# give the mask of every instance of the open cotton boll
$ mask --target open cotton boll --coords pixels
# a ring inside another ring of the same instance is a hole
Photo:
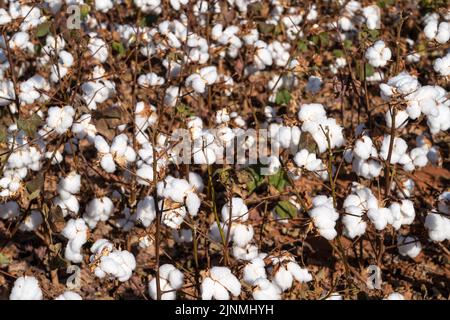
[[[397,292],[394,292],[392,293],[386,298],[383,300],[405,300],[404,296],[401,294]]]
[[[65,257],[66,259],[75,263],[79,263],[83,261],[83,256],[81,253],[82,247],[87,241],[87,236],[88,228],[83,219],[70,219],[67,223],[63,230],[61,234],[69,240],[65,250]]]
[[[320,91],[321,87],[323,82],[321,78],[316,76],[310,76],[307,83],[306,90],[312,93],[313,94],[315,94]]]
[[[189,183],[194,189],[194,191],[199,192],[203,192],[204,186],[204,184],[201,176],[198,174],[194,172],[189,172],[189,173],[188,177]]]
[[[243,270],[243,281],[252,286],[254,286],[256,281],[261,278],[267,278],[267,274],[266,273],[264,260],[260,257],[255,257],[255,258],[250,261],[250,262],[246,264]]]
[[[186,215],[187,214],[185,206],[179,203],[172,202],[168,200],[160,201],[158,204],[162,210],[162,218],[161,216],[162,223],[173,229],[178,229],[183,222]]]
[[[238,279],[232,274],[230,269],[226,267],[213,267],[209,272],[210,276],[205,278],[201,284],[202,298],[204,300],[210,300],[214,298],[216,300],[229,300],[229,292],[235,297],[239,296],[241,289],[241,285]]]
[[[28,231],[28,232],[37,230],[39,226],[43,223],[43,219],[42,215],[39,211],[35,210],[32,210],[31,212],[24,220],[20,225],[19,228],[22,231]]]
[[[366,24],[368,29],[371,30],[379,29],[380,28],[381,20],[381,12],[380,8],[376,5],[369,5],[371,6],[364,7],[363,10],[363,15],[366,19]]]
[[[372,139],[368,136],[364,136],[362,137],[356,141],[353,151],[353,153],[359,157],[364,160],[366,160],[371,156],[373,144]]]
[[[399,137],[395,137],[394,140],[390,161],[391,165],[399,162],[401,157],[406,153],[408,145],[407,144],[403,139]],[[379,154],[382,160],[387,160],[389,152],[390,141],[391,137],[390,135],[385,135],[382,142],[381,149]]]
[[[266,66],[271,66],[273,63],[273,58],[271,52],[268,48],[267,43],[266,43],[262,41],[256,41],[254,44],[255,49],[255,53],[253,57],[255,66],[258,70],[262,70],[266,68]]]
[[[95,32],[93,35],[92,33],[87,47],[89,51],[93,58],[98,60],[99,62],[103,63],[107,60],[108,56],[108,49],[106,43],[101,39],[97,37],[95,37]]]
[[[444,191],[438,198],[438,208],[439,212],[443,213],[447,215],[450,215],[450,191]]]
[[[280,300],[281,298],[281,291],[279,287],[268,280],[264,278],[258,278],[253,284],[254,287],[253,292],[253,296],[254,300]]]
[[[409,115],[406,111],[402,110],[399,110],[395,112],[395,128],[399,129],[400,128],[404,128],[408,122]],[[392,115],[390,110],[388,110],[385,115],[385,119],[387,127],[391,129],[392,123]]]
[[[101,167],[107,172],[109,173],[113,173],[116,171],[116,167],[112,154],[109,153],[102,156],[100,162]]]
[[[24,276],[18,278],[15,280],[13,288],[9,297],[10,300],[43,300],[43,295],[38,282],[36,278],[31,276]]]
[[[394,94],[395,93],[400,95],[405,96],[413,95],[415,91],[419,89],[420,85],[416,77],[411,76],[406,72],[402,72],[394,77],[388,80],[387,84],[380,84],[380,90],[381,96],[384,100],[389,101]]]
[[[188,211],[191,216],[196,216],[199,210],[201,203],[201,201],[197,194],[190,192],[187,196],[185,201],[186,207]]]
[[[421,251],[422,247],[420,242],[419,242],[417,237],[411,236],[406,236],[398,235],[397,241],[397,245],[399,253],[403,256],[408,256],[413,259],[419,255]]]
[[[384,41],[380,40],[376,42],[375,41],[374,45],[368,48],[365,54],[365,57],[368,61],[373,67],[381,67],[386,65],[388,60],[390,60],[392,54],[390,49],[385,45]]]
[[[450,219],[441,214],[432,212],[427,215],[425,222],[425,227],[428,231],[429,238],[433,241],[439,242],[447,240],[450,240]]]
[[[230,218],[234,221],[239,221],[244,222],[248,220],[248,208],[245,204],[243,199],[241,198],[236,197],[232,197],[231,201],[227,201],[227,203],[222,207],[221,212],[221,217],[223,222],[228,222]]]
[[[387,208],[372,208],[368,210],[367,215],[370,220],[374,225],[376,229],[380,231],[385,229],[388,223],[388,220],[391,214],[391,211]]]
[[[258,250],[257,246],[249,243],[247,245],[243,246],[234,245],[232,249],[232,254],[234,258],[238,260],[249,261],[257,257],[258,255]]]
[[[71,291],[65,291],[65,292],[54,299],[55,300],[82,300],[82,298],[78,293]]]
[[[443,76],[449,76],[450,74],[450,53],[448,53],[448,54],[441,58],[436,59],[433,65],[434,70]]]
[[[158,86],[163,85],[165,81],[164,78],[160,77],[156,74],[152,72],[150,73],[144,74],[139,76],[137,80],[138,84],[143,87],[147,87]]]
[[[156,210],[154,198],[150,196],[147,196],[138,202],[136,210],[136,219],[140,221],[144,227],[148,227],[153,221],[156,217]]]
[[[252,225],[246,225],[238,223],[233,223],[232,225],[231,234],[231,238],[234,244],[240,247],[244,247],[252,240],[254,235],[254,231]]]
[[[159,271],[160,283],[161,289],[164,293],[160,296],[162,300],[176,300],[176,290],[180,290],[183,285],[184,280],[184,276],[182,272],[170,264],[164,264],[159,267]],[[157,300],[157,289],[156,276],[149,284],[149,294],[152,299]],[[165,291],[172,291],[170,292],[164,292]]]
[[[334,239],[338,235],[335,229],[336,221],[339,217],[338,213],[337,213],[333,207],[332,202],[330,203],[331,198],[328,198],[324,196],[317,196],[313,198],[313,208],[307,212],[312,219],[314,225],[318,230],[319,234],[328,240]]]
[[[111,0],[95,0],[95,9],[98,11],[105,13],[112,9],[114,4],[113,3]]]
[[[445,44],[450,38],[450,22],[441,22],[438,27],[437,33],[435,37],[435,39],[438,43],[443,44]]]
[[[60,179],[58,186],[59,190],[63,190],[71,194],[76,194],[80,191],[81,185],[81,176],[79,175],[74,171],[72,171],[65,177]]]
[[[120,281],[123,282],[127,281],[132,275],[132,273],[136,266],[136,262],[133,254],[125,250],[118,250],[114,249],[112,244],[107,239],[99,239],[92,245],[91,250],[92,254],[89,261],[95,266],[94,272],[97,277],[102,278],[106,276],[116,278]]]
[[[75,116],[75,111],[72,106],[65,106],[61,108],[59,107],[50,107],[48,110],[48,116],[46,120],[48,127],[55,130],[58,134],[63,134],[72,126],[74,114]]]
[[[92,230],[96,226],[99,221],[107,221],[110,216],[114,210],[114,205],[110,198],[106,197],[96,198],[90,201],[87,206],[84,215],[83,213],[83,218]]]

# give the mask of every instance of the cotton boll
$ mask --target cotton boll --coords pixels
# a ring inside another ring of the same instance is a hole
[[[43,295],[38,282],[35,277],[28,276],[18,277],[15,281],[13,288],[9,297],[10,300],[43,300]]]
[[[385,45],[384,41],[380,40],[379,40],[371,47],[368,48],[366,52],[365,57],[368,61],[373,67],[381,67],[386,65],[387,61],[391,59],[391,50]]]
[[[307,282],[312,281],[312,276],[308,271],[307,269],[303,268],[300,267],[297,263],[293,262],[288,262],[287,265],[287,269],[293,276],[296,280],[302,283],[306,283]]]
[[[139,184],[147,186],[150,185],[149,181],[153,181],[153,167],[149,165],[145,164],[142,164],[136,172],[137,180],[137,181]]]
[[[441,22],[439,25],[437,33],[435,37],[435,39],[437,42],[441,44],[445,44],[450,38],[450,22]]]
[[[409,115],[406,111],[400,110],[398,110],[395,114],[395,128],[400,129],[400,128],[404,128],[408,122]],[[389,109],[385,115],[385,118],[386,124],[388,128],[391,128],[392,124],[392,115],[390,110]]]
[[[137,205],[136,214],[136,219],[140,221],[144,227],[148,227],[152,223],[156,216],[156,209],[155,205],[154,198],[150,196],[146,196],[146,197],[139,201]]]
[[[164,264],[159,267],[160,285],[161,289],[164,293],[160,296],[162,300],[175,300],[176,296],[176,290],[181,289],[184,279],[183,273],[170,264]],[[153,300],[157,300],[157,289],[156,276],[149,284],[149,294]],[[171,291],[169,292],[164,292],[165,291]]]
[[[230,202],[229,200],[222,208],[221,213],[222,221],[225,222],[229,221],[230,217],[233,221],[240,221],[244,222],[247,221],[248,217],[248,208],[245,204],[242,198],[233,197]]]
[[[203,192],[204,186],[203,180],[199,174],[193,172],[189,172],[188,178],[189,182],[189,184],[193,187],[196,192]]]
[[[416,257],[420,254],[422,248],[421,244],[418,240],[418,238],[411,236],[407,236],[405,237],[401,235],[399,235],[397,241],[397,245],[399,252],[402,256],[408,256],[413,259]]]
[[[162,223],[173,229],[178,229],[181,224],[182,224],[187,213],[184,206],[177,203],[171,203],[169,199],[165,201],[160,201],[159,205],[163,210],[161,220],[162,218]]]
[[[317,228],[319,233],[328,240],[332,240],[336,237],[337,233],[335,229],[336,221],[339,216],[333,207],[332,202],[330,204],[330,198],[323,196],[317,196],[313,198],[313,208],[307,212],[310,217],[311,217],[315,227]]]
[[[310,76],[307,83],[306,90],[312,93],[313,94],[315,94],[320,91],[322,84],[323,83],[321,78],[316,76]]]
[[[441,214],[435,213],[429,213],[426,218],[425,223],[425,227],[428,231],[429,238],[433,241],[439,242],[447,240],[450,240],[450,219]]]
[[[14,218],[20,215],[20,209],[18,204],[14,201],[9,201],[3,204],[0,204],[0,218],[3,219],[7,219]]]
[[[389,209],[385,208],[372,208],[368,210],[367,215],[370,220],[374,225],[376,229],[381,231],[385,229],[388,223],[388,217],[389,217],[391,213]]]
[[[72,194],[76,194],[80,191],[81,185],[81,176],[76,173],[74,171],[70,173],[66,177],[61,179],[58,185],[59,188]]]
[[[246,245],[241,247],[241,246],[234,245],[232,249],[232,254],[235,259],[239,260],[250,261],[258,256],[258,249],[256,245],[248,244]]]
[[[89,39],[88,48],[88,49],[93,58],[98,60],[99,62],[104,63],[107,59],[109,54],[108,53],[107,45],[106,44],[103,40],[99,38],[94,36]]]
[[[75,111],[72,106],[64,106],[63,108],[57,107],[50,107],[48,110],[47,124],[49,128],[54,129],[57,133],[62,134],[66,132],[72,125],[74,114],[75,116]]]
[[[243,280],[248,284],[253,286],[258,279],[263,278],[267,278],[267,277],[265,269],[265,264],[262,258],[258,257],[257,257],[253,259],[247,264],[246,264],[243,270]]]
[[[30,214],[24,220],[20,225],[19,228],[22,231],[28,231],[28,232],[36,230],[43,222],[43,218],[41,213],[39,211],[33,210],[32,210]]]
[[[258,278],[254,283],[253,296],[254,300],[280,300],[281,298],[281,291],[279,287],[268,280],[264,278]]]
[[[450,191],[445,191],[447,192],[443,192],[438,198],[438,208],[439,212],[441,212],[447,215],[450,215]]]
[[[402,294],[395,292],[391,293],[386,299],[383,300],[405,300],[404,296]]]
[[[95,227],[99,221],[106,221],[114,210],[114,205],[111,200],[107,197],[103,197],[101,198],[96,198],[90,201],[87,206],[83,218],[89,226],[91,228],[95,228]]]
[[[108,153],[108,154],[103,155],[100,162],[101,167],[107,172],[109,173],[113,173],[116,171],[116,167],[112,154]]]
[[[380,8],[376,5],[372,5],[363,8],[363,14],[366,19],[366,24],[368,29],[371,30],[379,29],[380,28],[381,16],[381,12]]]
[[[55,300],[82,300],[82,298],[78,293],[70,291],[65,291],[65,292],[54,299]]]
[[[87,236],[88,228],[83,219],[70,219],[67,223],[61,234],[69,240],[65,250],[65,257],[66,259],[75,263],[79,263],[83,261],[83,256],[81,253],[82,247],[87,241]]]
[[[292,287],[293,281],[293,277],[291,273],[284,266],[280,266],[278,270],[275,274],[273,280],[273,281],[283,292],[287,290]]]
[[[371,138],[367,136],[362,137],[356,141],[353,153],[359,157],[364,160],[366,160],[371,156],[373,144]]]
[[[315,122],[322,119],[326,118],[326,112],[322,104],[318,104],[314,103],[312,104],[304,104],[300,106],[300,109],[298,113],[298,117],[300,121],[307,122],[311,121]]]
[[[201,285],[202,297],[203,300],[210,300],[213,298],[217,300],[229,300],[229,292],[236,297],[240,294],[241,290],[241,286],[239,281],[231,272],[229,268],[223,267],[213,267],[210,271],[210,277],[206,277],[203,281]]]
[[[433,64],[433,67],[436,72],[443,76],[449,76],[450,74],[450,53],[441,58],[436,59]]]
[[[191,192],[187,194],[186,201],[186,207],[188,211],[191,216],[196,216],[200,207],[201,203],[201,201],[197,194]]]

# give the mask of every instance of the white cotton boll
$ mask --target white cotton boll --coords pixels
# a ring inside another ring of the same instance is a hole
[[[436,72],[443,76],[449,76],[450,74],[450,53],[441,58],[436,59],[433,64],[433,67]]]
[[[353,153],[363,160],[368,160],[371,155],[372,151],[373,143],[370,137],[366,136],[362,137],[356,141],[355,146],[353,150]]]
[[[255,285],[255,283],[258,279],[263,278],[267,278],[267,275],[265,269],[265,264],[263,259],[259,257],[256,257],[246,264],[243,270],[243,281],[250,285]]]
[[[447,240],[450,240],[450,219],[441,214],[435,213],[429,213],[426,218],[425,223],[425,227],[428,231],[429,238],[433,241],[439,242]]]
[[[234,244],[240,247],[244,247],[253,239],[254,233],[253,227],[250,225],[246,225],[237,223],[232,225],[232,240]]]
[[[371,30],[379,29],[380,28],[381,20],[381,12],[380,8],[376,5],[372,5],[363,8],[363,14],[366,19],[366,24],[368,29]]]
[[[193,187],[196,192],[202,192],[204,188],[204,184],[201,176],[198,174],[194,172],[189,172],[188,178],[189,182],[189,184]]]
[[[394,140],[390,162],[393,164],[398,163],[401,157],[401,156],[405,154],[407,150],[407,143],[403,139],[399,137],[395,137]],[[387,160],[389,152],[389,148],[391,136],[389,135],[385,135],[384,137],[379,155],[380,155],[381,159],[386,160]]]
[[[435,37],[435,39],[437,42],[441,44],[445,44],[450,38],[450,22],[441,22],[439,25],[437,33]]]
[[[402,294],[395,292],[391,293],[386,299],[383,300],[405,300],[404,296]]]
[[[328,240],[332,240],[336,237],[337,233],[335,229],[336,221],[339,216],[338,214],[330,203],[330,198],[322,196],[316,196],[313,200],[314,207],[308,211],[309,216],[312,218],[314,225],[318,230],[321,236],[322,236]]]
[[[210,165],[216,162],[216,155],[214,151],[213,146],[209,146],[204,148],[202,147],[195,147],[192,149],[193,155],[193,159],[195,164],[206,164]]]
[[[243,198],[233,197],[231,200],[231,204],[229,200],[222,208],[221,211],[221,217],[223,222],[228,222],[230,218],[234,221],[240,221],[244,222],[248,220],[248,208],[245,204]]]
[[[279,268],[277,272],[276,272],[274,276],[273,281],[283,292],[287,290],[292,287],[293,281],[293,277],[291,273],[283,266],[279,266]]]
[[[239,281],[231,272],[229,268],[223,267],[213,267],[210,271],[210,277],[205,278],[201,284],[202,298],[204,300],[210,300],[213,298],[217,300],[229,300],[229,292],[235,297],[239,296],[241,290],[241,286]]]
[[[372,208],[368,210],[367,215],[370,220],[374,225],[376,229],[381,231],[385,229],[388,223],[388,218],[390,215],[390,210],[387,208]]]
[[[302,149],[302,150],[296,153],[293,160],[298,167],[302,167],[306,166],[308,158],[309,153],[308,150],[304,149]]]
[[[376,42],[375,42],[373,46],[368,48],[365,54],[365,57],[368,61],[373,67],[381,67],[386,65],[388,60],[390,60],[392,54],[390,49],[385,45],[384,41],[380,40]]]
[[[395,114],[395,128],[399,129],[400,128],[404,128],[408,122],[409,115],[406,111],[402,110],[398,110]],[[385,119],[387,127],[391,129],[392,123],[392,115],[390,111],[391,110],[388,110],[385,115]]]
[[[72,126],[74,114],[75,116],[75,111],[72,106],[64,106],[63,108],[57,107],[50,107],[48,110],[48,116],[46,120],[48,127],[55,130],[58,134],[63,134]]]
[[[6,10],[2,8],[0,10],[0,25],[4,25],[10,23],[12,20],[10,16]]]
[[[138,84],[143,87],[146,87],[159,86],[163,85],[165,82],[164,78],[160,77],[155,73],[151,72],[151,73],[144,74],[139,76],[137,80]]]
[[[433,13],[433,14],[425,16],[426,24],[424,29],[424,33],[426,37],[427,38],[431,40],[431,39],[435,38],[436,35],[438,31],[438,20],[439,16],[437,14]]]
[[[108,12],[111,8],[112,9],[114,4],[113,3],[111,0],[95,0],[95,9],[104,13]]]
[[[257,41],[255,44],[255,48],[256,48],[254,56],[254,62],[256,67],[260,70],[262,70],[266,68],[266,66],[270,66],[273,64],[273,60],[271,52],[267,49],[267,44],[263,43],[264,42]]]
[[[100,221],[107,221],[110,216],[114,210],[114,205],[112,201],[107,197],[100,198],[96,198],[90,201],[87,206],[83,218],[89,226],[91,228],[95,228],[96,224]]]
[[[427,149],[420,147],[419,148],[415,148],[410,152],[410,156],[414,165],[415,166],[420,168],[426,166],[428,162],[428,156],[427,158],[428,151]]]
[[[71,291],[65,291],[65,292],[54,299],[55,300],[82,300],[82,298],[78,293]]]
[[[408,225],[413,223],[415,216],[415,211],[413,202],[410,200],[406,199],[401,201],[401,207],[400,209],[403,217],[402,220],[402,224],[404,224]]]
[[[116,171],[116,167],[112,154],[108,153],[108,154],[103,155],[100,162],[101,167],[107,172],[109,173],[113,173]]]
[[[438,198],[438,208],[439,212],[441,212],[447,215],[450,215],[450,191],[445,191],[447,192],[443,192]]]
[[[28,276],[18,277],[15,281],[13,288],[9,297],[10,300],[43,300],[43,295],[38,282],[35,277]]]
[[[239,260],[250,261],[258,256],[258,249],[256,245],[248,244],[243,247],[238,246],[234,245],[232,249],[232,254],[235,259]]]
[[[344,226],[343,234],[352,239],[353,239],[364,234],[367,226],[366,222],[362,220],[363,213],[361,208],[355,206],[351,206],[345,208],[346,215],[342,218],[342,222]]]
[[[190,192],[187,196],[185,201],[187,210],[191,216],[196,216],[199,210],[201,204],[201,200],[200,199],[196,193]]]
[[[187,212],[185,207],[179,204],[175,203],[174,203],[169,206],[166,205],[167,201],[164,202],[164,206],[162,206],[163,202],[161,201],[160,200],[159,205],[163,210],[161,220],[162,218],[162,223],[169,227],[174,229],[178,229],[183,222]]]
[[[308,271],[306,268],[301,268],[297,263],[293,262],[288,262],[286,267],[288,271],[292,274],[295,279],[301,283],[305,283],[311,281],[312,281],[312,276]]]
[[[102,63],[103,63],[107,60],[108,56],[108,51],[106,43],[101,39],[96,37],[94,37],[89,40],[88,49],[93,58],[96,59]]]
[[[136,219],[140,221],[144,227],[148,227],[153,222],[156,217],[156,210],[154,198],[150,196],[147,196],[138,202],[136,210]]]
[[[281,291],[279,287],[268,280],[264,278],[258,278],[254,283],[253,296],[254,300],[280,300],[281,298]]]
[[[71,194],[76,194],[80,191],[81,185],[81,176],[76,173],[74,171],[68,174],[65,178],[61,178],[59,182],[58,187],[67,192]]]
[[[136,172],[137,180],[137,181],[139,184],[147,186],[150,185],[150,182],[153,181],[153,167],[149,165],[145,164],[142,164]]]
[[[399,253],[403,256],[408,256],[413,259],[419,255],[421,251],[422,247],[420,242],[419,242],[417,237],[409,236],[403,237],[405,236],[399,235],[397,241],[397,245]]]
[[[43,223],[43,219],[42,215],[39,211],[33,210],[24,220],[18,228],[22,231],[28,231],[28,232],[37,230],[38,227]]]
[[[88,227],[83,219],[72,219],[68,221],[61,234],[69,240],[65,249],[65,258],[70,261],[74,263],[81,263],[83,260],[83,256],[81,252],[83,246],[87,241],[87,237]]]

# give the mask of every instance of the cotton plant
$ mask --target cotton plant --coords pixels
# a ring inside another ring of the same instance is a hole
[[[425,25],[423,31],[427,39],[431,40],[435,40],[438,44],[443,44],[447,43],[450,38],[450,21],[441,21],[439,14],[434,12],[428,14],[424,16],[423,21]]]
[[[187,87],[192,87],[193,90],[198,93],[201,94],[205,93],[206,89],[206,86],[214,84],[216,81],[218,76],[217,73],[217,68],[214,66],[209,66],[201,69],[196,73],[193,74],[186,78],[185,83]]]
[[[217,266],[210,269],[208,273],[209,275],[202,280],[201,287],[201,296],[203,300],[210,300],[214,298],[216,300],[230,300],[230,294],[234,297],[240,296],[241,290],[241,285],[238,279],[232,273],[230,269],[226,267],[219,267]]]
[[[353,149],[346,149],[344,152],[344,157],[345,161],[352,164],[352,170],[358,175],[371,180],[381,175],[382,166],[378,158],[378,152],[374,145],[372,140],[368,134],[363,134],[360,138],[356,140]]]
[[[373,66],[374,67],[382,67],[386,65],[387,63],[391,58],[392,54],[390,49],[386,45],[384,41],[380,40],[376,41],[374,45],[368,48],[365,54],[365,58],[368,60],[369,64]]]
[[[182,288],[184,281],[184,274],[174,266],[171,264],[164,264],[159,267],[159,285],[162,292],[161,299],[164,300],[176,300],[176,291]],[[155,300],[157,299],[157,280],[155,276],[149,283],[148,288],[150,297]]]
[[[93,70],[91,80],[83,83],[81,86],[82,94],[82,98],[85,103],[90,110],[97,110],[97,105],[103,103],[108,99],[114,95],[116,91],[115,83],[109,80],[105,76],[105,72],[104,68],[100,66],[96,66]]]
[[[56,107],[56,106],[48,108],[48,116],[46,120],[47,125],[49,129],[53,130],[59,134],[63,134],[71,127],[73,123],[73,119],[75,115],[75,111],[73,107],[69,105],[62,107]]]
[[[99,239],[92,245],[91,250],[90,262],[95,275],[100,278],[117,278],[120,282],[124,282],[130,279],[134,270],[136,267],[136,261],[134,255],[125,250],[119,250],[115,249],[112,243],[105,239]]]

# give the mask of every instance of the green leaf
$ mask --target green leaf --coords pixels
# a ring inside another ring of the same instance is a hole
[[[286,175],[284,171],[280,169],[275,174],[268,176],[268,178],[269,184],[276,188],[277,190],[282,191],[283,191],[288,182]]]
[[[373,30],[369,30],[367,31],[369,35],[369,38],[373,41],[377,40],[379,36],[379,30],[375,29]]]
[[[112,49],[120,56],[124,56],[126,51],[122,43],[120,42],[113,42],[112,45]]]
[[[314,35],[310,37],[310,41],[313,43],[315,44],[313,45],[318,45],[319,43],[319,36],[315,35]]]
[[[329,42],[329,36],[327,32],[322,32],[319,34],[319,38],[321,46],[325,46],[324,47],[328,46]]]
[[[249,173],[249,178],[247,182],[247,189],[249,193],[253,193],[252,192],[263,184],[265,180],[264,176],[261,175],[258,167],[252,168],[254,167],[250,167],[245,170]]]
[[[277,92],[275,100],[275,103],[279,105],[287,105],[290,101],[292,97],[287,89],[283,88],[284,89],[279,89]]]
[[[307,42],[304,40],[299,40],[297,43],[297,49],[302,52],[306,52],[308,49]]]
[[[374,75],[375,71],[372,65],[368,64],[365,64],[365,70],[366,78]]]
[[[333,55],[337,58],[344,57],[344,53],[343,51],[339,49],[335,49],[334,51],[333,49]]]
[[[348,40],[344,40],[343,44],[344,48],[348,50],[349,49],[351,49],[353,45],[352,41],[347,39]]]
[[[283,219],[288,218],[295,218],[297,215],[298,210],[297,209],[290,201],[284,200],[280,200],[277,204],[275,208],[275,211],[279,217]]]
[[[19,118],[17,122],[17,125],[19,129],[24,131],[29,137],[33,137],[37,131],[42,122],[42,120],[35,112],[31,117],[27,118]]]
[[[35,36],[38,37],[43,37],[47,35],[50,31],[50,27],[51,23],[50,21],[47,21],[43,23],[39,25],[38,25],[35,31]]]
[[[90,12],[90,6],[86,4],[82,4],[84,5],[81,5],[80,10],[80,16],[81,20],[85,20]]]
[[[0,266],[7,265],[10,263],[10,259],[6,256],[4,254],[0,253]]]
[[[257,25],[257,30],[258,28],[259,33],[266,34],[270,34],[274,33],[275,29],[275,25],[271,24],[268,24],[263,22],[259,22]]]

